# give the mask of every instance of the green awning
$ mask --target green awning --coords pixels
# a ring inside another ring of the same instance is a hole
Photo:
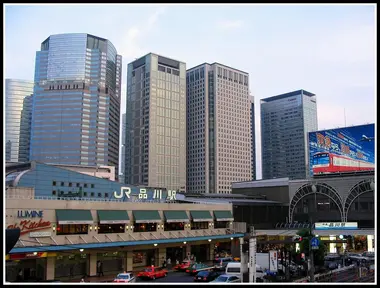
[[[190,212],[193,222],[212,222],[213,220],[213,218],[209,211],[190,211]]]
[[[73,210],[59,209],[61,210],[56,210],[56,216],[58,224],[93,224],[93,219],[90,210]]]
[[[141,210],[137,211],[133,211],[133,215],[135,223],[157,223],[161,222],[161,218],[157,210]]]
[[[231,211],[227,210],[223,211],[214,211],[214,215],[216,220],[219,221],[233,221],[234,219],[232,214]]]
[[[130,221],[127,211],[123,210],[98,210],[97,212],[98,216],[98,220],[100,224],[116,224],[129,223]]]
[[[182,211],[177,210],[177,211],[170,210],[172,211],[165,211],[163,212],[166,220],[166,222],[170,223],[175,222],[189,222],[189,219],[186,212],[181,210]]]

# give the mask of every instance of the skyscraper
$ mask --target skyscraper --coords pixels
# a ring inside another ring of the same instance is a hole
[[[303,179],[308,176],[308,159],[307,150],[308,132],[317,131],[317,107],[315,94],[302,90],[296,91],[264,99],[261,100],[261,131],[262,153],[262,167],[263,179],[288,177],[291,179]]]
[[[251,106],[250,110],[251,128],[251,158],[252,180],[256,180],[256,156],[255,147],[256,149],[255,142],[255,113],[254,96],[251,96]]]
[[[126,158],[125,151],[125,145],[126,139],[125,141],[126,133],[126,113],[122,114],[122,126],[121,141],[122,143],[120,156],[121,158],[120,163],[119,182],[125,183],[125,156]]]
[[[156,188],[164,188],[177,191],[186,189],[186,100],[185,95],[186,67],[185,63],[151,53],[128,64],[126,123],[127,130],[126,137],[126,162],[125,166],[126,182],[135,185],[143,185]]]
[[[187,87],[187,192],[196,193],[231,193],[231,182],[251,180],[251,126],[250,114],[251,104],[249,89],[248,73],[217,63],[210,64],[205,63],[188,70],[186,75]]]
[[[93,35],[77,33],[78,34],[67,34],[51,35],[41,45],[41,51],[36,52],[35,79],[35,85],[33,101],[32,127],[31,138],[30,159],[48,163],[87,165],[103,165],[114,166],[118,176],[119,146],[121,71],[122,59],[110,41]]]
[[[5,128],[6,132],[5,139],[5,147],[6,161],[17,162],[25,162],[29,161],[30,127],[31,116],[32,98],[34,83],[30,81],[10,79],[6,79],[5,84]]]

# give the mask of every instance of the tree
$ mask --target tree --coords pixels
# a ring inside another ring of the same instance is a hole
[[[308,259],[309,256],[309,241],[315,236],[310,229],[302,229],[297,232],[297,236],[298,235],[302,237],[302,241],[300,243],[300,250],[302,254],[303,252]],[[322,266],[324,262],[324,260],[325,252],[326,248],[323,242],[324,241],[319,241],[319,249],[315,250],[313,250],[314,256],[314,265],[317,266]]]

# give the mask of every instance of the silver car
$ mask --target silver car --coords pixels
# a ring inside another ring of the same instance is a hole
[[[237,283],[241,282],[240,278],[236,276],[232,275],[228,275],[224,274],[225,275],[221,275],[214,280],[209,283]]]

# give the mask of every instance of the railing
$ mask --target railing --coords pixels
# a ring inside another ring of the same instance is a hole
[[[234,231],[230,229],[204,229],[199,230],[168,231],[142,232],[136,233],[132,232],[109,234],[99,234],[93,235],[93,231],[86,235],[72,235],[58,236],[56,235],[50,239],[46,238],[41,238],[33,240],[31,238],[27,240],[23,240],[24,243],[17,243],[14,247],[37,246],[74,245],[76,244],[91,243],[104,243],[126,241],[126,242],[133,241],[159,240],[170,239],[174,239],[196,237],[208,237],[218,235],[228,235],[233,234]]]

